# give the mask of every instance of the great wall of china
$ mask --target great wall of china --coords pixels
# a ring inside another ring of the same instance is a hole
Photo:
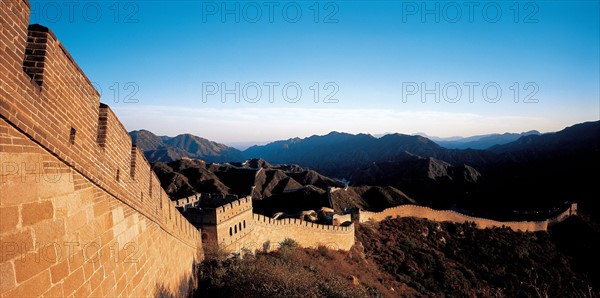
[[[291,237],[304,247],[326,246],[333,249],[348,250],[354,243],[354,225],[344,226],[322,225],[294,219],[275,220],[252,212],[252,197],[232,200],[224,205],[199,211],[202,216],[185,218],[176,208],[188,209],[198,202],[198,197],[172,202],[164,190],[140,149],[133,145],[127,132],[109,107],[99,102],[100,96],[65,48],[48,28],[38,25],[29,25],[30,5],[27,0],[11,0],[0,4],[0,154],[0,296],[14,297],[33,296],[153,296],[162,290],[176,294],[192,279],[194,265],[203,259],[206,246],[214,245],[230,251],[255,250],[269,251],[277,248],[277,243]],[[474,221],[479,227],[508,226],[517,230],[545,230],[547,226],[577,211],[575,205],[558,217],[538,223],[505,223],[470,217],[450,211],[439,211],[417,206],[400,206],[377,213],[360,211],[359,221],[381,220],[391,216],[413,216],[442,221]]]
[[[528,231],[532,232],[539,231],[547,231],[548,227],[561,222],[569,216],[577,214],[577,204],[573,203],[568,209],[553,217],[542,221],[497,221],[489,219],[469,216],[450,210],[435,210],[429,207],[414,205],[402,205],[386,209],[381,212],[372,212],[360,210],[358,218],[360,223],[367,222],[371,220],[376,221],[380,221],[387,218],[404,217],[415,217],[422,218],[434,221],[459,223],[470,222],[475,223],[477,227],[483,229],[497,227],[508,227],[515,231]]]
[[[0,36],[0,187],[0,277],[0,296],[152,296],[160,290],[176,293],[193,277],[193,265],[202,260],[204,252],[201,235],[219,235],[221,244],[227,249],[262,247],[267,244],[269,250],[277,248],[276,243],[293,236],[302,246],[328,245],[333,248],[348,249],[354,242],[354,228],[324,226],[296,221],[274,221],[251,213],[251,200],[241,200],[216,208],[215,230],[199,231],[175,208],[141,151],[131,143],[130,136],[109,107],[99,102],[100,96],[65,48],[48,28],[38,25],[29,25],[30,5],[27,0],[2,1],[0,8],[1,31]],[[310,236],[323,234],[324,244]]]
[[[202,195],[195,195],[190,197],[177,200],[175,205],[182,209],[187,218],[195,225],[201,227],[203,242],[204,246],[215,245],[230,251],[240,252],[244,250],[255,251],[271,251],[278,248],[278,244],[287,238],[294,239],[301,247],[312,247],[324,246],[334,249],[349,250],[354,244],[354,225],[344,226],[338,226],[318,224],[291,218],[277,220],[258,214],[253,213],[251,196],[238,199],[215,208],[207,208],[195,209]],[[197,214],[189,214],[193,210],[198,210]]]
[[[53,33],[43,26],[29,25],[30,5],[26,0],[2,1],[0,8],[1,29],[0,34],[0,93],[0,149],[1,179],[0,216],[1,254],[0,259],[1,295],[13,297],[36,296],[147,296],[161,288],[175,293],[192,276],[192,266],[203,258],[200,234],[174,207],[140,150],[132,145],[129,135],[109,107],[99,102],[99,94]]]

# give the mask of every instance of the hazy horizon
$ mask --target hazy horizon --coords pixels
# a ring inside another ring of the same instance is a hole
[[[532,131],[537,131],[542,134],[557,132],[567,127],[586,122],[594,122],[599,120],[591,120],[572,124],[557,130],[547,131],[541,131],[536,129],[532,129],[521,131],[501,131],[472,135],[465,135],[461,136],[457,135],[440,137],[441,136],[432,135],[425,132],[394,132],[372,133],[363,132],[353,133],[342,131],[332,131],[321,134],[314,134],[298,136],[290,136],[277,139],[265,140],[235,141],[237,140],[226,141],[222,141],[210,139],[209,140],[235,148],[242,151],[252,146],[257,145],[259,146],[268,144],[273,142],[292,139],[293,138],[298,138],[302,139],[314,136],[323,136],[333,132],[355,134],[368,134],[374,137],[379,138],[386,135],[398,133],[408,135],[419,135],[427,137],[435,142],[436,139],[449,140],[468,138],[478,136],[482,136],[496,134],[503,134],[507,133],[516,134],[521,134]],[[158,136],[174,137],[187,134],[195,135],[194,133],[188,132],[182,132],[171,135],[157,133],[148,129],[140,128],[142,129],[131,130],[130,132],[142,130],[147,130]],[[201,135],[196,135],[196,136],[209,139]]]
[[[185,131],[221,143],[250,143],[326,134],[331,131],[378,134],[389,132],[413,133],[420,132],[439,137],[464,136],[534,130],[542,132],[558,131],[573,124],[600,119],[600,53],[599,3],[589,1],[507,2],[482,1],[469,2],[403,1],[370,2],[356,1],[324,2],[228,2],[184,1],[78,2],[74,4],[31,0],[31,23],[40,23],[51,28],[100,92],[102,102],[108,103],[128,130],[147,129],[159,135],[175,135]]]

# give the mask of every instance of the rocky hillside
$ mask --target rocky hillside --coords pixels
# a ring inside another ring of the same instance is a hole
[[[317,210],[323,207],[331,207],[341,214],[345,209],[360,208],[366,210],[379,211],[394,206],[416,202],[399,190],[393,187],[366,186],[356,187],[346,187],[343,182],[322,175],[315,171],[294,165],[272,165],[262,159],[254,159],[239,163],[209,163],[199,160],[186,159],[167,163],[159,162],[154,164],[154,170],[161,181],[161,185],[172,198],[182,198],[197,193],[235,194],[240,196],[251,195],[255,212],[270,216],[277,212],[293,213],[306,210]],[[328,188],[340,188],[329,197]]]
[[[391,186],[404,190],[412,197],[418,198],[421,203],[434,207],[447,209],[452,205],[456,197],[460,195],[464,192],[475,187],[481,177],[481,173],[467,165],[455,166],[449,163],[431,157],[427,158],[411,155],[406,155],[406,157],[399,161],[381,162],[374,162],[368,165],[358,169],[352,174],[352,181],[358,185],[368,185]]]

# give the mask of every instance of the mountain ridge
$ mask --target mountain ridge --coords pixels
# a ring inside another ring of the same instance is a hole
[[[220,162],[235,161],[243,159],[243,153],[237,149],[196,136],[188,133],[184,134],[180,134],[174,137],[162,136],[158,136],[147,130],[137,130],[129,133],[133,143],[141,149],[148,160],[152,162],[160,161],[167,162],[181,159],[185,157],[195,159],[201,159],[210,162]]]

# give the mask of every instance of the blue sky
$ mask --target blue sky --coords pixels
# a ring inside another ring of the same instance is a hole
[[[130,1],[70,2],[32,1],[32,22],[50,27],[102,93],[102,100],[113,108],[128,130],[147,129],[164,136],[188,132],[223,143],[257,142],[338,131],[355,133],[420,132],[442,137],[500,132],[519,132],[529,130],[554,131],[575,123],[600,119],[599,5],[597,1],[478,2],[406,1],[341,1],[335,2],[279,1]]]

